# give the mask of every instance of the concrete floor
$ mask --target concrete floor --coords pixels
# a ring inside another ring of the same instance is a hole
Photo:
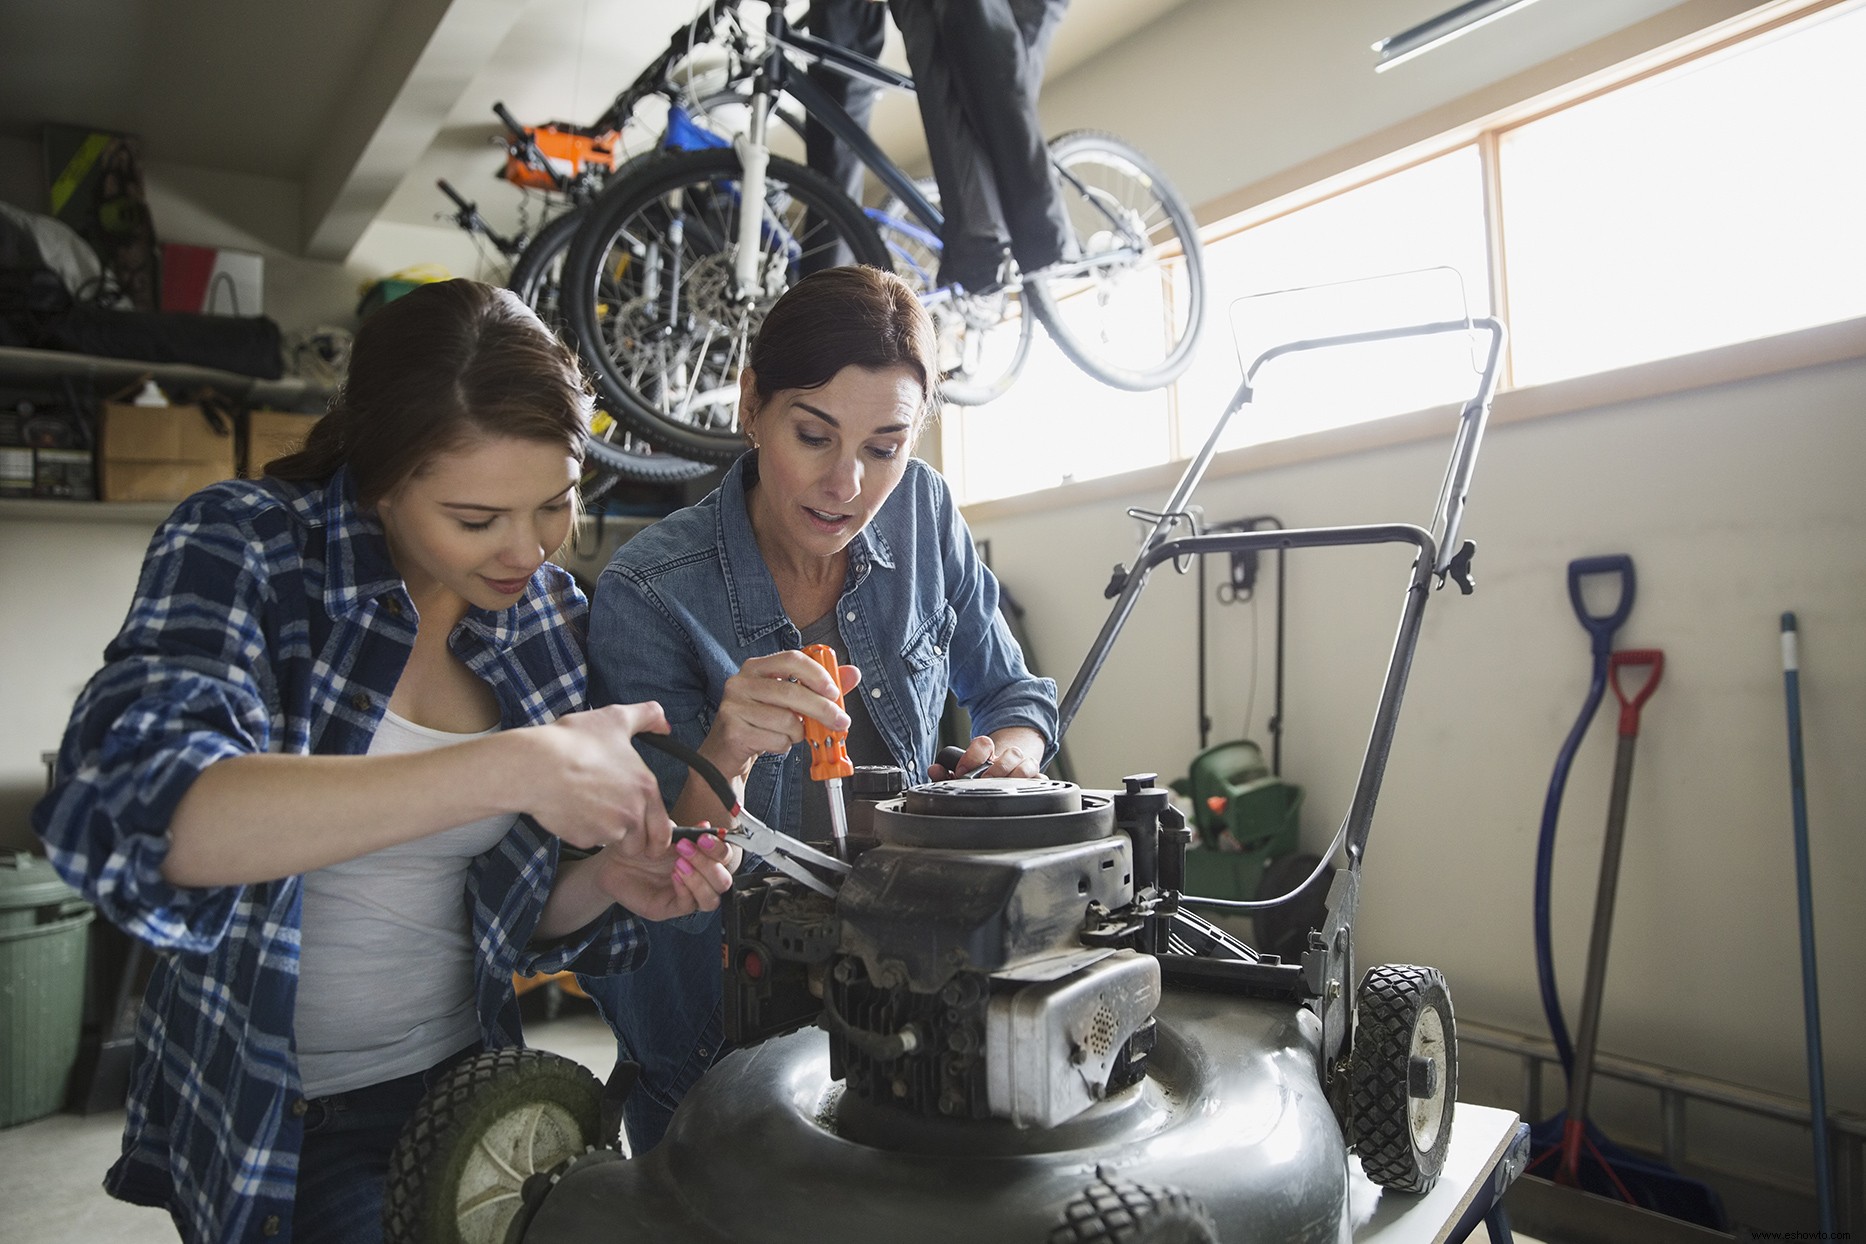
[[[85,1117],[62,1113],[0,1131],[0,1242],[21,1244],[177,1244],[178,1236],[166,1213],[113,1200],[101,1189],[102,1174],[120,1153],[122,1113],[112,1112]],[[600,1077],[607,1077],[614,1059],[614,1043],[607,1027],[585,1004],[571,1001],[556,1020],[527,1019],[526,1032],[530,1044],[578,1060]],[[1490,1244],[1482,1225],[1470,1238],[1472,1244]],[[1517,1233],[1517,1244],[1538,1244]]]
[[[86,1117],[62,1113],[0,1131],[0,1242],[20,1244],[177,1244],[179,1238],[166,1211],[127,1204],[111,1198],[101,1188],[102,1175],[121,1153],[122,1113],[110,1112]],[[605,1079],[615,1059],[615,1041],[604,1023],[591,1009],[572,1009],[571,1002],[557,1020],[527,1020],[526,1033],[531,1044],[577,1060]]]

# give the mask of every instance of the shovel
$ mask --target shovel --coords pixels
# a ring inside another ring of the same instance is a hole
[[[1642,707],[1657,688],[1663,672],[1664,654],[1655,648],[1614,651],[1609,660],[1609,681],[1621,706],[1616,757],[1580,1016],[1556,1182],[1570,1186],[1580,1184],[1580,1164],[1584,1149],[1591,1150],[1627,1202],[1635,1201],[1611,1166],[1587,1138],[1586,1114],[1596,1053],[1600,1013],[1610,941],[1629,790]],[[1622,670],[1640,666],[1650,670],[1642,686],[1630,698],[1622,683]]]

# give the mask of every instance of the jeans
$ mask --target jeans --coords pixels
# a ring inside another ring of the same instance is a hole
[[[622,1109],[631,1152],[638,1157],[660,1142],[680,1101],[710,1066],[724,1055],[720,915],[715,913],[646,925],[649,959],[634,972],[602,977],[579,975],[579,980],[618,1038],[618,1057],[638,1064],[642,1070]]]
[[[390,1157],[404,1127],[431,1086],[460,1061],[480,1052],[477,1042],[423,1071],[345,1092],[307,1100],[293,1220],[295,1244],[379,1244],[382,1237],[382,1215]]]

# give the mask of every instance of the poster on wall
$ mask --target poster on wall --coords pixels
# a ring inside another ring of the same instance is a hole
[[[44,127],[43,144],[51,215],[69,225],[94,247],[109,279],[135,310],[157,310],[159,288],[158,253],[152,219],[144,195],[139,139],[131,135],[85,127],[49,124]],[[76,291],[82,298],[92,291]]]

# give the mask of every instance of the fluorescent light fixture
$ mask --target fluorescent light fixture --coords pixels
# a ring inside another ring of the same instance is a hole
[[[1374,70],[1382,72],[1469,31],[1495,20],[1513,10],[1525,6],[1535,0],[1467,0],[1467,2],[1372,45],[1381,57]]]

